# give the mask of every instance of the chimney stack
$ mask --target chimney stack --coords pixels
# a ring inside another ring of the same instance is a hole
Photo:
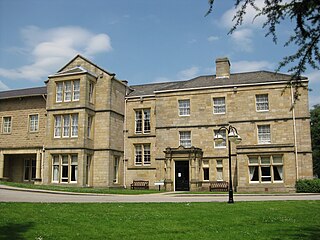
[[[228,58],[226,57],[222,58],[217,58],[215,62],[216,62],[216,77],[217,79],[226,78],[230,78],[230,63]]]

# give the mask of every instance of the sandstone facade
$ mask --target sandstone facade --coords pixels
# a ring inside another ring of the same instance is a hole
[[[62,184],[99,187],[127,187],[135,180],[149,180],[151,188],[157,188],[156,183],[163,182],[166,190],[175,190],[208,191],[211,181],[229,181],[228,142],[220,144],[213,142],[219,128],[221,133],[231,125],[236,128],[243,141],[239,144],[231,143],[232,175],[235,191],[294,191],[296,179],[312,177],[312,166],[310,128],[308,105],[308,90],[300,89],[301,97],[291,112],[293,87],[286,85],[291,76],[262,71],[236,74],[230,73],[230,61],[226,58],[216,59],[217,75],[200,77],[186,81],[129,86],[125,82],[117,80],[114,75],[78,55],[58,72],[47,79],[45,88],[0,93],[0,116],[1,122],[0,147],[0,178],[10,181],[22,182],[26,181],[41,184]],[[30,131],[31,116],[38,115],[37,131]],[[308,80],[303,77],[302,82],[307,86]],[[9,118],[11,130],[7,133],[8,127]]]

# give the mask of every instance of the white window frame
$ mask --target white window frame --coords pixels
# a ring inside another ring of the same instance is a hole
[[[151,164],[151,144],[147,143],[149,144],[134,144],[134,150],[135,152],[134,157],[135,155],[134,162],[135,166],[150,166]],[[139,161],[136,160],[140,159],[139,160]]]
[[[63,91],[64,85],[63,87],[63,82],[56,82],[56,102],[58,103],[63,102]]]
[[[94,93],[94,83],[91,81],[89,81],[88,93],[89,103],[93,103],[93,101],[94,95],[93,97]]]
[[[12,132],[12,116],[5,116],[3,117],[2,118],[2,133],[5,134],[11,134]]]
[[[87,138],[92,139],[92,134],[93,136],[92,131],[93,117],[92,115],[88,115],[87,120]]]
[[[269,103],[268,94],[258,94],[254,95],[256,96],[256,111],[259,112],[268,112],[269,110]]]
[[[118,156],[114,156],[114,168],[113,179],[113,183],[117,184],[118,182],[119,184],[119,171],[120,157]]]
[[[56,82],[56,103],[67,102],[75,102],[80,100],[80,80],[78,79],[76,80],[70,80],[60,81]]]
[[[151,114],[151,109],[149,108],[145,108],[147,109],[136,109],[135,112],[135,134],[150,134],[151,130],[151,117],[150,112]],[[139,124],[139,129],[138,127]],[[141,131],[140,129],[141,127]]]
[[[284,168],[284,164],[283,155],[271,154],[273,155],[256,155],[248,156],[248,169],[249,183],[283,183],[284,181],[284,174],[283,172]],[[270,169],[270,176],[264,175],[266,176],[263,175],[262,168],[266,167],[265,168],[269,167]],[[278,171],[278,174],[281,179],[282,180],[275,180],[275,171]],[[251,180],[257,173],[258,175],[258,180]],[[270,178],[270,181],[266,180],[265,182],[262,178]],[[281,161],[275,161],[276,157],[281,159]],[[269,161],[263,161],[263,159],[269,159]],[[255,170],[252,172],[251,168]],[[253,159],[257,159],[254,162]],[[255,171],[259,171],[257,172],[255,174]],[[277,170],[274,169],[277,168]],[[251,158],[251,163],[250,161]]]
[[[191,135],[191,131],[180,131],[179,134],[179,146],[182,146],[186,148],[190,148],[192,146]]]
[[[72,97],[73,101],[79,101],[80,97],[80,80],[74,80],[73,83],[73,92],[72,96],[74,97]]]
[[[271,142],[271,128],[270,124],[267,124],[263,125],[258,125],[257,128],[258,144],[270,144]]]
[[[29,132],[38,132],[39,130],[39,114],[30,114],[29,117]],[[34,118],[35,117],[37,118]]]
[[[213,114],[225,114],[226,112],[226,104],[225,97],[214,97],[213,100]]]
[[[216,160],[216,180],[219,181],[223,181],[223,160],[219,159],[220,160]]]
[[[52,177],[51,179],[52,183],[67,184],[74,184],[78,182],[78,173],[79,175],[78,167],[79,165],[78,160],[78,155],[76,154],[53,154],[52,156],[51,154],[52,162]],[[67,176],[63,176],[63,168],[67,166]],[[74,176],[75,180],[72,180],[72,176],[74,173]],[[63,161],[64,157],[67,161]],[[56,175],[55,171],[57,171]]]
[[[180,99],[182,100],[178,100],[179,110],[179,116],[190,116],[190,99]]]
[[[72,114],[66,114],[54,115],[54,138],[74,138],[78,137],[78,121],[79,115],[78,113],[74,113]]]

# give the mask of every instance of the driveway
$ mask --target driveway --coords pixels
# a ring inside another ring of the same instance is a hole
[[[115,202],[128,203],[133,202],[137,203],[148,202],[228,202],[228,194],[192,194],[174,193],[170,192],[154,194],[136,195],[125,195],[103,194],[70,193],[41,190],[36,190],[22,189],[0,185],[0,202],[34,202],[57,203],[74,202],[78,203],[103,202],[108,203]],[[320,194],[234,194],[234,202],[249,201],[273,201],[296,200],[320,200]]]

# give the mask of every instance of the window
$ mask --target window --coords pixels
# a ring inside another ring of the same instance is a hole
[[[205,181],[209,181],[209,162],[207,161],[203,161],[203,168],[202,166],[203,170],[203,180]]]
[[[6,134],[7,134],[11,133],[12,129],[12,121],[11,117],[3,117],[2,132]]]
[[[70,133],[70,115],[63,115],[63,137],[69,137]]]
[[[187,148],[191,147],[191,132],[189,131],[181,131],[183,132],[179,132],[180,143],[179,144],[180,146],[187,147]]]
[[[268,95],[269,94],[258,94],[260,95],[256,95],[256,111],[267,111],[269,110]]]
[[[141,110],[135,110],[135,133],[137,134],[146,133],[150,133],[151,128],[150,125],[150,109],[143,109]]]
[[[62,102],[63,92],[63,82],[58,82],[56,85],[56,102]]]
[[[282,155],[267,155],[265,156],[249,156],[249,181],[253,183],[274,182],[282,182],[283,180],[283,159]]]
[[[88,139],[89,138],[92,138],[92,127],[93,117],[89,115],[88,118],[87,134]]]
[[[80,97],[80,82],[81,81],[77,80],[73,82],[73,101],[78,101]]]
[[[73,137],[78,137],[78,114],[66,114],[62,115],[55,115],[54,118],[55,119],[54,124],[54,137],[56,138],[60,138],[62,134],[63,139],[64,138]]]
[[[217,98],[213,98],[213,113],[216,114],[225,114],[226,110],[225,101],[225,97],[221,97]]]
[[[56,85],[56,102],[63,102],[79,101],[80,97],[80,81],[78,80],[73,80],[75,81],[68,80],[70,81],[65,81],[57,82]]]
[[[67,81],[65,82],[64,83],[64,101],[67,102],[71,101],[71,98],[72,94],[71,96],[72,91],[71,86],[71,81]]]
[[[24,180],[26,181],[30,181],[35,179],[36,177],[36,160],[34,159],[24,159]]]
[[[52,158],[52,182],[59,183],[75,183],[77,182],[78,174],[78,156],[74,154],[70,155],[71,154],[68,154],[64,155],[53,155]]]
[[[258,127],[258,143],[260,144],[264,144],[271,143],[271,136],[270,129],[270,125],[261,125],[259,126]]]
[[[217,165],[216,166],[217,173],[216,180],[219,181],[223,181],[223,164],[222,160],[216,160]]]
[[[36,115],[29,115],[29,131],[32,132],[37,132],[39,127],[38,114],[34,114]]]
[[[114,183],[118,183],[119,181],[119,158],[120,157],[116,156],[114,158],[114,174],[113,181]]]
[[[77,137],[78,135],[78,114],[72,114],[71,117],[72,117],[71,128],[71,137]]]
[[[217,144],[214,140],[214,148],[226,148],[226,132],[225,130],[221,130],[219,133],[223,138],[223,142],[218,144],[218,142]],[[218,133],[218,130],[214,130],[214,135],[215,137]]]
[[[89,84],[88,92],[89,98],[89,102],[92,103],[93,103],[93,99],[94,87],[94,83],[90,81]]]
[[[190,114],[190,100],[188,99],[186,100],[178,100],[179,108],[179,116],[189,116]]]
[[[135,145],[135,165],[150,165],[151,163],[151,159],[150,144],[138,144],[140,145]]]

